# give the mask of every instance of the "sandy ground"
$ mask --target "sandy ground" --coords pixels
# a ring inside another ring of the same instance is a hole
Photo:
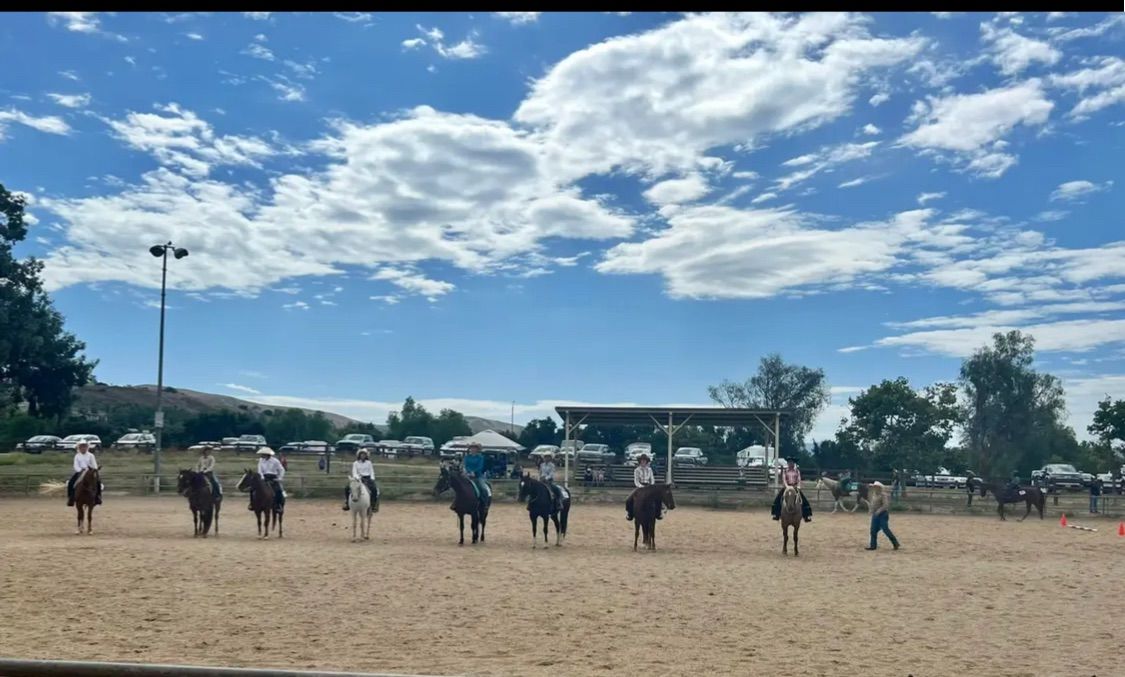
[[[894,514],[890,522],[905,548],[865,552],[866,515],[820,515],[801,530],[801,558],[782,557],[779,527],[761,512],[727,512],[681,507],[659,524],[657,553],[633,553],[631,527],[618,507],[575,505],[566,547],[532,550],[525,509],[515,505],[496,505],[485,545],[457,548],[455,519],[446,504],[388,503],[375,519],[371,543],[350,543],[350,521],[334,501],[289,501],[285,540],[257,541],[252,514],[233,495],[218,539],[194,540],[184,500],[110,497],[96,513],[94,536],[74,536],[73,514],[57,499],[17,499],[0,502],[0,653],[7,656],[423,673],[501,675],[615,674],[948,675],[1121,675],[1120,624],[1125,615],[1125,541],[1104,521],[1097,534],[1062,528],[1054,520],[1000,523],[997,519]]]

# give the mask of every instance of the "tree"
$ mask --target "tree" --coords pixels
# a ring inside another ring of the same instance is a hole
[[[948,383],[937,384],[920,393],[913,389],[904,376],[893,380],[885,380],[849,399],[850,418],[845,420],[839,436],[853,442],[859,451],[865,467],[883,470],[897,468],[924,469],[930,472],[943,460],[946,443],[950,440],[958,415],[956,404],[956,386]]]
[[[828,404],[830,396],[824,371],[784,362],[780,355],[775,353],[762,358],[756,375],[742,383],[723,382],[718,386],[708,386],[708,393],[712,400],[724,406],[778,410],[792,410],[792,415],[781,418],[779,451],[784,456],[796,455],[804,451],[804,441],[811,429],[819,412]]]
[[[416,403],[413,397],[408,396],[404,402],[400,412],[392,412],[388,415],[387,424],[387,433],[391,439],[401,440],[409,436],[431,436],[430,432],[434,422],[433,416],[421,405]]]
[[[310,415],[299,409],[290,408],[279,412],[274,412],[265,425],[267,439],[278,445],[282,445],[292,441],[317,440],[326,440],[333,432],[332,423],[319,411]]]
[[[559,445],[562,438],[562,432],[553,418],[548,417],[540,419],[533,419],[525,425],[518,438],[518,443],[529,450],[533,450],[537,445]]]
[[[73,389],[90,381],[96,362],[87,361],[82,354],[86,345],[65,331],[62,316],[54,308],[42,285],[41,275],[43,263],[33,258],[23,261],[15,259],[12,248],[26,237],[28,231],[25,215],[25,197],[10,192],[0,183],[0,329],[0,405],[0,409],[26,401],[30,416],[60,417],[67,412],[74,398]]]
[[[981,476],[1003,476],[1016,469],[1025,476],[1053,455],[1072,455],[1078,450],[1073,432],[1062,423],[1065,407],[1063,388],[1056,377],[1033,370],[1034,338],[1014,330],[1004,334],[993,334],[993,345],[981,348],[962,363],[960,381],[966,403],[964,437],[972,462]]]
[[[1099,404],[1092,423],[1086,428],[1090,434],[1097,436],[1099,440],[1108,445],[1116,443],[1125,443],[1125,400],[1112,400],[1108,395]]]
[[[433,440],[436,449],[455,437],[462,436],[470,436],[472,432],[471,428],[462,413],[451,409],[442,409],[432,424],[429,435]]]

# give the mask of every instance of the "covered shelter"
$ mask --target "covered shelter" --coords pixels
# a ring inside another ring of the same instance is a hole
[[[564,445],[573,438],[575,431],[582,425],[612,426],[651,425],[665,433],[668,439],[666,473],[666,482],[673,482],[674,434],[687,425],[710,425],[718,427],[751,427],[759,425],[766,430],[768,440],[776,451],[779,447],[781,417],[793,415],[791,410],[761,409],[717,407],[600,407],[559,405],[555,409],[564,423]],[[566,455],[564,469],[564,483],[568,484],[570,475],[570,457]]]
[[[501,434],[489,429],[490,430],[484,430],[469,437],[459,441],[458,447],[466,448],[473,443],[477,443],[481,445],[482,450],[511,451],[519,452],[526,448]]]

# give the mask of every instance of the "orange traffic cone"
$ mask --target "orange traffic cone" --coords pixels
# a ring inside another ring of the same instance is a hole
[[[1069,526],[1068,525],[1067,519],[1064,512],[1061,517],[1060,522],[1060,526],[1065,527]]]
[[[1124,537],[1125,537],[1125,521],[1123,521],[1119,523],[1118,535]]]

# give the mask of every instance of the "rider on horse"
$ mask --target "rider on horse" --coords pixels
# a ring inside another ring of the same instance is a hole
[[[279,509],[284,507],[285,499],[284,490],[281,482],[286,470],[275,456],[275,452],[270,447],[261,447],[257,452],[259,459],[257,471],[274,491],[274,504]],[[253,493],[251,490],[251,500],[249,509],[253,511]]]
[[[782,487],[778,492],[772,505],[771,512],[773,520],[780,520],[781,506],[782,496],[786,487],[791,486],[796,487],[800,496],[802,505],[802,516],[806,522],[811,522],[811,507],[801,488],[801,475],[794,459],[790,458],[788,461],[788,467],[782,471]]]
[[[1009,481],[1006,487],[1006,494],[1013,499],[1018,498],[1020,487],[1020,478],[1018,470],[1013,470]]]
[[[650,465],[650,460],[648,454],[641,454],[638,458],[638,465],[634,471],[634,482],[635,488],[626,501],[626,517],[628,521],[632,521],[634,517],[634,497],[638,488],[655,484],[655,477],[652,469]],[[662,519],[663,503],[657,502],[657,510],[656,519]]]
[[[484,462],[485,460],[481,452],[481,445],[477,442],[473,442],[469,444],[463,465],[464,471],[473,482],[478,492],[478,496],[480,500],[484,500],[490,493],[486,480],[486,475]]]
[[[98,470],[99,466],[94,455],[89,449],[89,441],[83,440],[77,443],[73,466],[74,471],[67,484],[68,507],[73,507],[75,503],[75,483],[85,469]],[[95,505],[100,505],[102,501],[102,487],[99,480],[96,490]]]
[[[555,511],[562,511],[562,496],[561,489],[554,482],[556,469],[553,460],[553,455],[549,453],[543,455],[538,467],[539,477],[540,481],[546,484],[551,491],[554,498]]]
[[[356,459],[353,463],[350,476],[363,482],[367,487],[370,493],[372,509],[374,509],[377,503],[377,489],[375,483],[374,469],[367,450],[363,449],[359,449],[356,453]],[[343,510],[348,512],[351,492],[350,484],[345,487],[345,500]]]
[[[203,475],[210,481],[212,493],[215,496],[222,496],[222,491],[221,486],[214,472],[216,462],[209,447],[204,447],[201,451],[201,455],[197,463],[195,471]]]

